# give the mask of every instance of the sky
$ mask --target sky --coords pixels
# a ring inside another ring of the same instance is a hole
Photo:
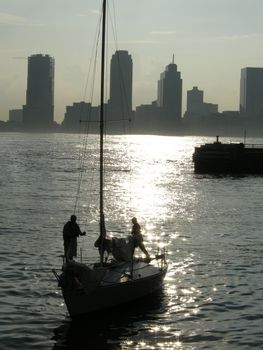
[[[149,104],[157,98],[157,82],[165,68],[174,59],[183,80],[183,112],[186,106],[186,92],[195,86],[204,91],[204,102],[219,104],[219,111],[239,109],[240,69],[246,67],[263,67],[263,0],[108,0],[111,18],[115,18],[117,46],[113,39],[109,24],[109,59],[116,49],[129,51],[133,60],[133,107],[143,104]],[[92,50],[101,7],[101,0],[0,0],[0,64],[1,68],[0,83],[0,120],[7,120],[10,109],[22,108],[26,98],[27,57],[36,53],[48,54],[55,58],[55,120],[59,123],[63,120],[66,106],[83,100],[91,59]],[[95,91],[93,104],[98,105],[98,95]],[[89,102],[90,91],[85,99]]]

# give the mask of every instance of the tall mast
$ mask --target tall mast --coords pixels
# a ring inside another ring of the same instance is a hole
[[[102,28],[102,34],[101,57],[101,75],[100,108],[100,232],[101,244],[103,244],[103,239],[106,233],[105,231],[104,212],[104,207],[103,203],[104,195],[103,191],[104,187],[104,177],[103,179],[104,168],[103,155],[104,157],[103,150],[104,124],[104,91],[105,59],[105,43],[106,21],[106,0],[103,0],[103,5]]]

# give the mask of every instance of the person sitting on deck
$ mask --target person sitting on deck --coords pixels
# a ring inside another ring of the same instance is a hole
[[[77,237],[80,236],[86,235],[86,232],[81,232],[79,226],[76,221],[77,217],[73,214],[70,219],[64,226],[63,230],[64,250],[64,257],[65,255],[67,261],[72,259],[77,256]]]
[[[139,247],[146,256],[146,260],[149,261],[150,261],[150,256],[143,243],[143,237],[141,233],[141,228],[138,222],[136,217],[133,217],[132,220],[132,224],[133,224],[131,233],[134,239],[134,248]]]

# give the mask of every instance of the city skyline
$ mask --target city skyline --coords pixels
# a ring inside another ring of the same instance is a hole
[[[132,58],[128,51],[121,50],[114,53],[111,60],[109,100],[105,100],[105,108],[109,124],[108,133],[124,134],[127,127],[126,121],[132,122],[133,133],[150,133],[164,135],[185,135],[189,134],[210,135],[236,135],[245,130],[254,135],[259,135],[263,129],[262,106],[263,68],[249,67],[241,69],[240,90],[240,111],[227,111],[219,112],[217,104],[208,103],[204,101],[204,92],[195,86],[187,92],[187,109],[182,119],[181,111],[182,93],[182,83],[181,74],[175,63],[170,63],[160,75],[160,79],[157,83],[157,99],[150,104],[140,104],[133,112],[130,108],[132,99],[131,89],[132,85]],[[37,54],[28,57],[27,101],[23,109],[14,109],[9,111],[9,122],[0,121],[2,131],[85,132],[86,127],[82,129],[80,121],[90,121],[95,127],[89,128],[91,133],[97,133],[99,129],[92,123],[99,120],[99,106],[94,105],[94,99],[89,102],[79,101],[67,106],[62,123],[57,123],[53,118],[54,58],[41,54]],[[117,120],[124,122],[117,125]],[[129,108],[123,110],[120,106]]]
[[[134,67],[133,90],[133,108],[143,103],[147,104],[156,99],[156,83],[163,68],[172,61],[173,53],[183,80],[183,114],[186,108],[186,92],[195,86],[205,91],[205,100],[219,105],[219,110],[239,110],[239,102],[240,70],[245,67],[263,67],[263,49],[261,43],[263,35],[262,24],[260,16],[263,3],[258,0],[224,0],[219,2],[211,0],[184,0],[142,0],[139,7],[131,0],[122,1],[114,0],[116,15],[119,50],[127,50],[132,55]],[[25,102],[27,57],[36,53],[48,54],[56,58],[55,93],[55,120],[60,123],[64,118],[65,106],[73,102],[82,100],[91,48],[101,2],[91,0],[87,1],[78,0],[74,2],[58,0],[52,3],[48,0],[44,3],[28,0],[22,3],[15,0],[11,2],[3,1],[0,6],[0,21],[2,40],[2,78],[0,84],[1,101],[0,108],[0,120],[8,120],[8,110],[22,107]],[[109,52],[109,60],[115,49],[110,43]],[[98,103],[96,95],[94,104]],[[114,6],[111,0],[110,7]]]

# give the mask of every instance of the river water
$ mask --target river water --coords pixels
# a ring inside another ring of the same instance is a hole
[[[196,137],[127,136],[108,136],[105,145],[105,212],[108,231],[128,233],[131,227],[130,218],[137,216],[142,227],[146,245],[151,254],[155,254],[155,242],[167,245],[169,268],[162,291],[152,298],[78,322],[71,321],[51,269],[55,268],[59,272],[61,268],[63,248],[62,229],[64,224],[75,209],[81,229],[87,231],[87,236],[79,239],[78,245],[84,255],[97,255],[93,244],[98,234],[98,139],[94,135],[87,138],[75,135],[51,134],[0,133],[0,195],[1,274],[0,279],[0,339],[1,349],[165,349],[263,349],[263,269],[262,265],[263,239],[263,176],[228,177],[196,175],[193,171],[192,156],[194,146],[213,139]],[[82,158],[83,150],[87,151],[86,158]],[[262,140],[248,140],[255,143]]]

